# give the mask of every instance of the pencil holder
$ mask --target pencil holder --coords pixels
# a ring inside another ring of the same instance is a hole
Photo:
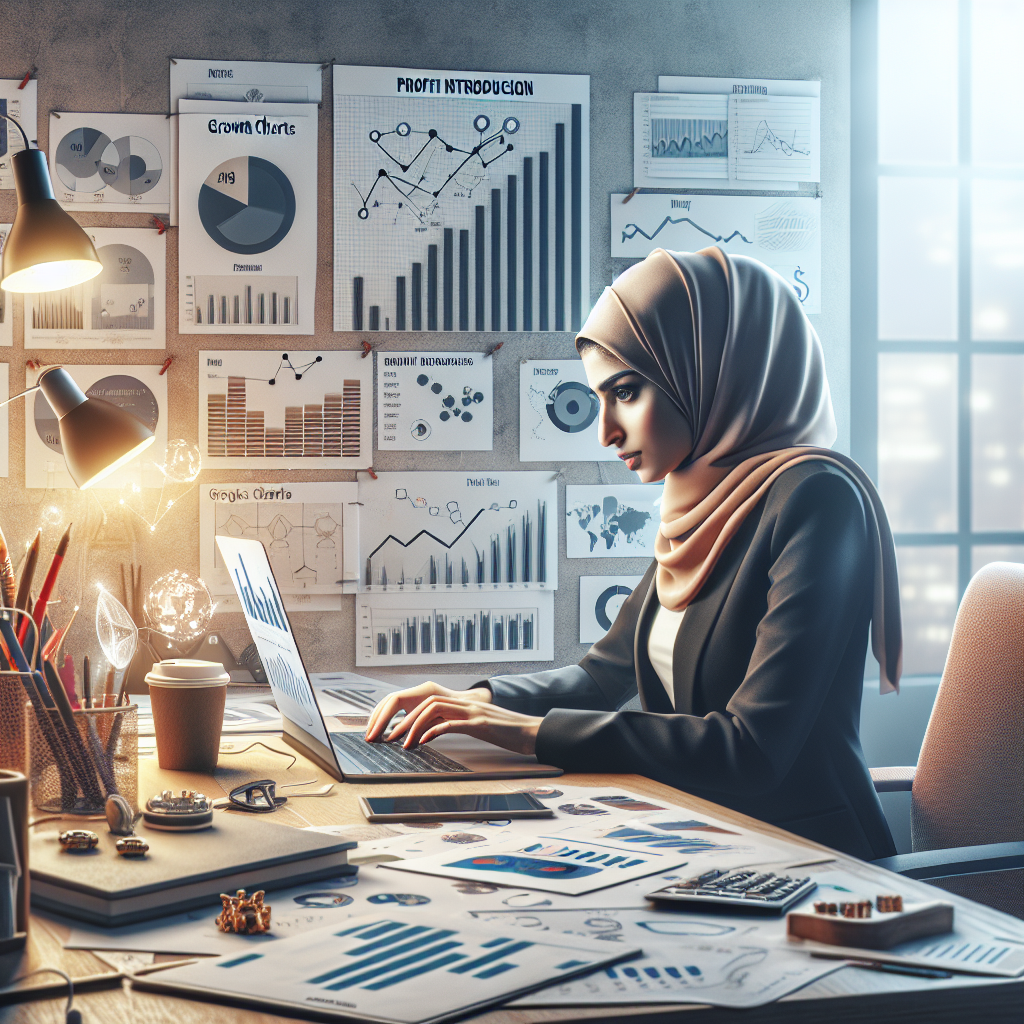
[[[26,691],[20,674],[15,672],[0,672],[0,770],[26,772],[25,719],[23,709],[26,697]]]
[[[106,798],[116,791],[128,801],[134,812],[138,813],[138,706],[133,704],[117,707],[82,709],[73,712],[73,730],[57,712],[44,709],[39,715],[28,702],[24,710],[24,727],[28,742],[29,781],[32,804],[38,812],[87,815],[104,813]]]

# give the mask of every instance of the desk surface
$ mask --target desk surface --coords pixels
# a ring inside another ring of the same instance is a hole
[[[783,1000],[756,1009],[735,1010],[687,1005],[494,1010],[474,1018],[475,1024],[523,1024],[614,1019],[617,1024],[667,1023],[675,1018],[689,1024],[745,1022],[785,1022],[789,1024],[825,1020],[837,1024],[848,1021],[926,1021],[930,1022],[993,1021],[1019,1024],[1024,997],[1024,981],[1001,981],[955,978],[951,981],[927,981],[844,968],[843,974],[856,974],[857,995],[834,996],[831,986],[818,982]],[[75,1000],[88,1024],[213,1024],[284,1024],[284,1017],[137,991],[111,980],[112,968],[87,951],[62,949],[59,926],[36,915],[26,951],[0,957],[0,987],[28,971],[42,967],[59,967],[82,982]],[[296,793],[331,782],[324,772],[273,736],[233,737],[225,738],[219,767],[213,776],[161,771],[154,758],[140,758],[140,795],[171,789],[196,788],[216,799],[238,784],[262,773],[279,783],[309,783],[293,787]],[[337,784],[329,796],[292,802],[274,814],[275,821],[301,827],[309,825],[365,824],[356,796],[409,792],[409,783],[390,785]],[[567,785],[619,787],[753,828],[768,836],[793,838],[782,830],[636,775],[564,775],[559,781]],[[64,995],[0,1008],[1,1024],[57,1024],[63,1020]],[[463,790],[502,792],[520,783],[480,782],[416,783],[416,792],[447,793]],[[860,863],[802,839],[801,843],[831,854],[839,862]],[[52,977],[34,978],[32,984],[50,984]]]

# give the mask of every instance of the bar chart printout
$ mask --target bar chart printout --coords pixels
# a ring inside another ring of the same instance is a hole
[[[239,955],[190,965],[161,974],[161,982],[181,991],[202,990],[215,999],[235,998],[316,1009],[321,1014],[336,1009],[340,1016],[418,1024],[441,1021],[506,1000],[513,996],[636,956],[639,948],[614,944],[606,948],[573,936],[552,935],[523,937],[514,928],[500,930],[473,923],[466,925],[448,918],[435,924],[427,915],[405,920],[369,915],[293,936]]]
[[[205,464],[229,468],[360,468],[371,465],[371,369],[357,352],[288,352],[274,351],[205,351],[200,353],[200,442]]]
[[[578,331],[589,301],[589,76],[497,74],[338,66],[334,67],[334,330],[339,331]]]

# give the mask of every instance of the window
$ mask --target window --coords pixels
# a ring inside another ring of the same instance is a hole
[[[972,574],[992,560],[1024,560],[1024,115],[1019,101],[1024,89],[1024,4],[1017,0],[854,0],[852,72],[852,453],[877,482],[896,536],[905,635],[904,668],[907,676],[941,673],[959,600]]]

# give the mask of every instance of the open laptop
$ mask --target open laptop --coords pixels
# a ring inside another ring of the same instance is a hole
[[[281,716],[285,740],[339,780],[359,782],[435,781],[445,779],[551,777],[563,774],[559,768],[538,763],[535,757],[508,751],[496,745],[464,735],[448,735],[406,752],[397,742],[366,743],[363,730],[329,731],[304,665],[265,549],[260,541],[219,537],[215,538],[235,588]]]

